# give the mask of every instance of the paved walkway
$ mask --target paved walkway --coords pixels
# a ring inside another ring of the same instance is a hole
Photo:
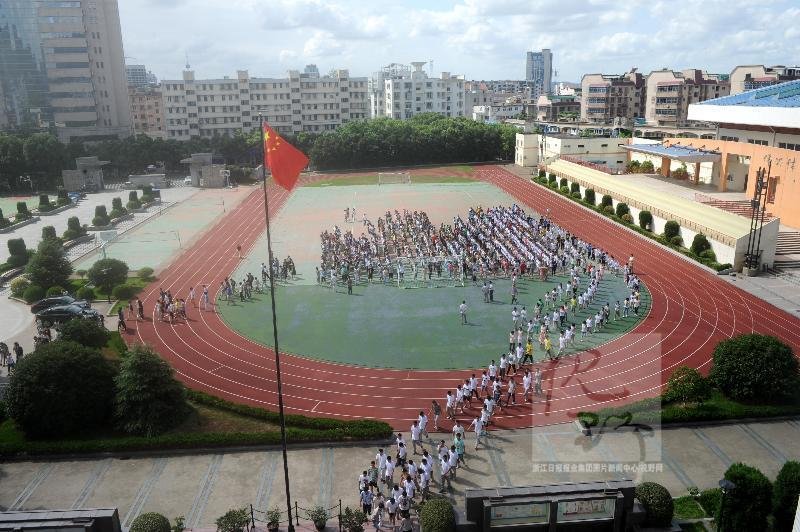
[[[691,485],[702,489],[716,486],[729,464],[740,461],[756,466],[773,479],[786,459],[800,460],[800,421],[795,420],[646,431],[617,431],[593,437],[580,436],[570,424],[492,433],[484,447],[474,452],[472,434],[467,437],[467,466],[459,470],[453,493],[456,504],[463,505],[464,488],[543,484],[559,482],[622,478],[656,481],[666,486],[674,496],[684,495]],[[286,504],[280,450],[266,450],[152,457],[128,457],[82,460],[16,462],[0,464],[0,510],[19,509],[118,507],[125,528],[140,512],[157,511],[171,518],[184,514],[188,527],[209,526],[228,509],[252,503],[258,510]],[[323,447],[289,450],[289,470],[293,500],[306,508],[316,504],[331,508],[341,499],[344,505],[356,505],[357,475],[368,466],[377,446]],[[644,473],[633,469],[641,460],[647,463]]]

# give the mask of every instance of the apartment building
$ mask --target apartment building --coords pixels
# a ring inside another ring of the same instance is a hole
[[[540,95],[550,93],[552,84],[552,53],[550,49],[543,49],[539,52],[528,51],[526,56],[525,79],[534,83],[531,98],[535,100]]]
[[[143,87],[129,86],[130,114],[131,112],[133,131],[135,135],[143,134],[153,138],[165,138],[165,131],[163,97],[162,93],[159,87]]]
[[[126,65],[125,67],[127,84],[130,86],[139,87],[151,87],[157,85],[158,83],[156,76],[147,69],[145,65]]]
[[[733,95],[747,91],[788,81],[800,79],[800,66],[794,66],[790,67],[779,65],[766,67],[763,65],[742,65],[734,68],[730,75],[730,94]]]
[[[410,68],[404,65],[392,64],[375,73],[370,83],[370,116],[375,117],[386,117],[398,119],[407,119],[421,113],[436,113],[448,117],[471,116],[473,110],[466,107],[465,81],[463,76],[442,72],[439,78],[429,77],[423,69],[425,62],[412,62]]]
[[[538,121],[547,122],[563,122],[576,121],[580,114],[581,104],[573,95],[540,95],[536,102],[532,102],[526,106],[526,113],[529,118],[534,118]]]
[[[681,127],[689,125],[688,114],[689,105],[728,95],[730,91],[730,82],[727,75],[713,74],[697,69],[688,69],[678,72],[666,69],[651,72],[647,77],[646,88],[645,118],[648,125],[665,126],[676,126]]]
[[[237,71],[236,78],[208,79],[195,79],[195,71],[185,70],[181,80],[162,80],[166,139],[188,140],[192,137],[211,137],[215,135],[232,135],[238,132],[249,133],[258,127],[258,113],[262,114],[265,120],[278,132],[284,134],[296,134],[302,132],[321,132],[333,129],[352,120],[369,118],[368,81],[365,77],[351,78],[347,70],[335,70],[326,76],[320,76],[315,66],[309,65],[304,72],[289,70],[287,78],[251,78],[247,70]]]
[[[130,135],[131,128],[121,31],[117,0],[4,0],[0,5],[0,83],[3,96],[0,107],[6,126],[12,128],[48,129],[54,127],[61,141],[68,142],[75,138],[91,141]]]
[[[618,122],[622,125],[631,124],[635,118],[643,117],[645,113],[645,77],[635,69],[621,75],[593,74],[586,74],[582,77],[581,84],[582,97],[581,101],[580,116],[582,122],[601,124],[610,124]]]

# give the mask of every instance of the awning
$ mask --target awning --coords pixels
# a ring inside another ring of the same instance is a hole
[[[721,154],[717,152],[704,150],[688,147],[674,145],[668,146],[661,144],[634,144],[622,146],[623,149],[633,152],[641,153],[649,155],[665,157],[687,163],[713,162],[717,162],[721,160]]]

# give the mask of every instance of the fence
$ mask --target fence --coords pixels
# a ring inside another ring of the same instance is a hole
[[[342,532],[342,523],[343,511],[341,498],[337,504],[329,508],[316,507],[311,509],[300,507],[296,500],[294,504],[294,514],[293,519],[295,526],[299,526],[301,519],[299,513],[302,510],[307,517],[302,520],[315,522],[309,515],[314,512],[325,513],[326,517],[326,522],[331,519],[336,518],[339,531]],[[250,508],[251,524],[253,529],[256,529],[258,524],[262,524],[268,527],[276,525],[289,524],[288,511],[264,510],[255,509],[251,503]],[[274,516],[278,516],[278,521],[271,520]]]

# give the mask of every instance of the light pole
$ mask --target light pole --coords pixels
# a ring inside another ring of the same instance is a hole
[[[722,532],[725,530],[724,521],[724,513],[726,502],[726,495],[736,488],[736,484],[726,478],[722,478],[718,483],[721,490],[720,512],[719,517],[719,522],[717,527],[717,531]]]

